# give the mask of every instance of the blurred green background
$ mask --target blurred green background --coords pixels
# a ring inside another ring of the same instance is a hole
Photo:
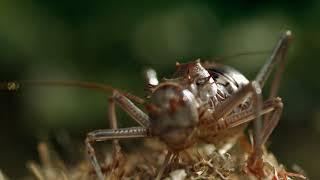
[[[288,56],[289,60],[282,82],[280,93],[285,105],[284,114],[270,141],[270,148],[289,169],[296,164],[306,171],[311,179],[319,179],[320,125],[320,83],[318,79],[320,62],[318,58],[320,54],[320,2],[315,0],[295,1],[256,1],[252,0],[242,1],[183,1],[179,0],[147,1],[77,1],[73,0],[65,1],[33,0],[29,1],[7,0],[0,0],[0,81],[25,79],[58,80],[81,80],[105,83],[140,96],[144,96],[144,86],[142,72],[146,67],[156,68],[160,77],[170,77],[176,61],[185,62],[198,58],[207,59],[249,51],[272,50],[281,32],[285,29],[291,29],[294,35],[294,40]],[[69,88],[26,88],[16,93],[0,92],[0,169],[12,178],[24,177],[28,172],[25,165],[28,160],[38,160],[37,151],[37,143],[44,139],[51,141],[64,158],[70,161],[77,161],[76,157],[70,157],[62,144],[77,142],[81,143],[88,131],[98,128],[108,128],[108,122],[106,117],[107,99],[105,95],[88,90]],[[264,54],[235,58],[219,62],[234,66],[252,79],[269,55]],[[119,114],[119,123],[122,128],[134,124],[123,113]]]

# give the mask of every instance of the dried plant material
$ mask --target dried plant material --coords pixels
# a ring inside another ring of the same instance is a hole
[[[168,179],[173,180],[181,180],[185,179],[187,175],[185,170],[183,169],[177,169],[179,170],[175,170],[171,172],[170,171],[169,177],[170,175],[170,178],[166,178],[166,179],[170,180]]]
[[[162,179],[169,180],[177,180],[190,179],[194,180],[201,179],[212,179],[223,180],[228,179],[237,180],[250,179],[255,180],[256,178],[246,171],[246,161],[249,154],[240,143],[236,143],[227,153],[221,154],[213,145],[207,144],[203,144],[184,150],[178,155],[173,157],[172,161],[164,170]],[[165,158],[167,151],[165,147],[161,142],[154,140],[147,140],[144,147],[133,152],[128,152],[113,160],[112,152],[107,152],[106,158],[102,166],[102,170],[105,175],[105,179],[115,180],[120,179],[131,179],[138,180],[155,178]],[[40,143],[38,148],[41,161],[40,165],[34,162],[27,163],[33,177],[39,180],[53,180],[57,179],[66,180],[92,180],[97,179],[95,173],[90,164],[90,162],[83,157],[76,165],[71,167],[62,162],[48,146],[44,143]],[[268,152],[264,148],[264,153],[263,158],[265,163],[264,170],[268,176],[264,179],[284,179],[286,175],[293,175],[293,177],[299,177],[295,174],[287,173],[283,165],[279,164],[273,154]]]

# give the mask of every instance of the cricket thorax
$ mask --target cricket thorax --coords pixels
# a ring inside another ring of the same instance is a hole
[[[234,69],[230,67],[216,64],[209,64],[197,62],[186,63],[184,64],[177,64],[177,69],[173,76],[173,78],[166,81],[172,81],[176,83],[181,84],[184,88],[188,89],[193,93],[197,100],[200,106],[205,106],[209,108],[214,111],[215,107],[222,102],[235,93],[241,88],[249,82],[241,73]],[[248,106],[248,99],[240,105],[242,109]]]

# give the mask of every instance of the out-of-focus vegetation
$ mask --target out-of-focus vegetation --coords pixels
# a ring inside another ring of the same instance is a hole
[[[285,104],[284,114],[279,125],[272,135],[270,147],[282,162],[288,166],[297,164],[305,170],[311,179],[320,178],[318,170],[320,146],[320,83],[318,74],[320,65],[318,58],[320,54],[320,3],[316,1],[234,1],[163,1],[135,2],[127,0],[119,1],[34,1],[0,0],[0,80],[40,79],[63,80],[81,80],[102,82],[138,95],[144,96],[142,70],[147,67],[154,67],[161,77],[169,77],[174,70],[175,61],[184,62],[193,60],[197,58],[208,59],[240,52],[269,50],[273,48],[282,30],[291,29],[294,35],[294,40],[288,56],[289,60],[281,85],[280,94]],[[58,151],[72,163],[77,157],[65,152],[64,144],[80,143],[88,131],[98,128],[108,128],[107,112],[107,96],[92,91],[69,88],[27,88],[15,93],[0,92],[0,115],[1,119],[0,130],[0,169],[12,177],[20,177],[26,174],[25,161],[37,158],[36,146],[40,139],[47,139],[56,145]],[[269,55],[264,54],[230,59],[219,62],[235,66],[251,80]],[[134,124],[123,113],[119,113],[119,123],[122,127]],[[135,145],[136,140],[130,144]]]

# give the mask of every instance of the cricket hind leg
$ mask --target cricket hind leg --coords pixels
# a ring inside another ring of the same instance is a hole
[[[277,97],[278,98],[273,98],[271,99],[274,110],[271,112],[264,115],[269,117],[270,118],[265,118],[264,121],[264,125],[261,132],[261,139],[260,144],[256,145],[261,148],[264,145],[279,122],[283,109],[283,104],[281,100],[281,98]],[[263,164],[262,155],[255,153],[258,152],[254,149],[253,153],[249,156],[247,166],[250,171],[251,172],[255,174],[259,174],[259,172],[263,172],[261,164]],[[290,177],[296,177],[300,179],[307,179],[304,175],[296,173],[288,172],[284,169],[280,169],[278,172],[274,166],[275,172],[274,178],[278,180],[279,179],[280,180],[280,178],[277,179],[276,177],[281,177],[286,180]]]
[[[283,107],[282,103],[281,98],[277,97],[278,98],[273,98],[264,102],[262,108],[258,112],[254,105],[250,106],[254,108],[252,108],[242,111],[238,113],[231,114],[218,121],[215,121],[215,123],[210,125],[218,134],[220,130],[224,130],[236,127],[243,124],[251,121],[256,122],[256,118],[266,114],[271,114],[271,119],[267,122],[263,123],[263,127],[257,132],[254,138],[253,150],[248,160],[247,166],[249,171],[253,173],[256,176],[260,178],[264,177],[262,155],[262,151],[261,146],[264,144],[279,121]],[[246,89],[244,86],[244,89],[240,90],[240,94],[242,94],[241,90],[248,93],[250,89]],[[231,101],[236,103],[236,100]],[[237,97],[240,99],[239,95]]]
[[[225,118],[236,108],[242,103],[243,103],[250,95],[252,104],[251,103],[252,110],[255,115],[256,121],[253,121],[255,129],[254,134],[255,140],[259,142],[260,140],[259,132],[261,128],[261,122],[260,118],[261,118],[259,115],[262,108],[262,91],[259,84],[255,81],[251,81],[253,82],[250,82],[224,101],[219,105],[216,108],[214,112],[211,116],[212,119],[208,121],[214,122],[218,122],[213,127],[213,131],[219,131],[225,129],[227,129],[228,125],[227,121],[225,121]]]
[[[292,37],[291,31],[287,30],[281,36],[279,40],[270,57],[257,75],[255,80],[259,83],[262,88],[268,79],[276,64],[280,67],[278,67],[271,85],[271,88],[269,98],[274,98],[276,95],[279,88],[281,78],[285,65],[285,61],[288,50]],[[278,105],[278,111],[272,114],[266,114],[264,117],[264,128],[259,130],[255,127],[256,131],[260,134],[254,137],[254,152],[250,157],[248,162],[248,166],[251,171],[256,172],[262,167],[258,164],[262,162],[262,146],[266,141],[275,127],[278,122],[280,118],[283,107],[282,103]],[[260,132],[258,131],[263,130]]]
[[[283,70],[284,66],[284,58],[287,53],[288,47],[290,43],[291,37],[291,31],[286,31],[281,37],[272,53],[271,57],[267,61],[258,74],[254,81],[250,82],[235,93],[218,106],[217,106],[215,111],[212,115],[212,119],[216,122],[215,126],[213,127],[213,131],[224,130],[231,127],[234,127],[257,118],[257,119],[253,121],[254,125],[254,142],[253,152],[249,159],[251,159],[248,164],[248,167],[258,176],[263,176],[262,165],[262,146],[265,142],[269,136],[279,120],[282,109],[282,103],[276,104],[278,105],[272,108],[272,109],[276,108],[277,109],[271,116],[267,115],[268,118],[264,118],[263,129],[262,127],[262,123],[260,119],[261,113],[266,113],[267,110],[261,109],[261,104],[262,100],[261,93],[261,89],[264,85],[271,73],[273,69],[276,64],[280,63],[281,66],[276,73],[275,78],[272,84],[271,94],[270,97],[275,96],[279,85],[281,74]],[[251,95],[253,103],[251,104],[252,109],[240,113],[234,114],[229,117],[228,116],[234,109],[243,102],[248,95]]]
[[[247,166],[249,171],[261,179],[265,175],[263,171],[264,164],[262,160],[262,151],[261,147],[267,140],[271,133],[274,129],[279,121],[283,108],[283,104],[281,98],[277,97],[271,99],[264,102],[261,111],[259,111],[259,114],[256,114],[255,110],[252,108],[236,113],[230,115],[224,118],[222,122],[217,122],[212,126],[215,126],[214,129],[225,130],[231,128],[233,128],[256,119],[258,116],[262,116],[270,113],[270,117],[269,121],[264,123],[264,125],[259,132],[259,140],[255,139],[254,140],[253,150],[252,150],[247,162]]]
[[[260,91],[260,95],[254,93],[252,94],[257,96],[253,100],[253,104],[252,106],[254,109],[255,118],[258,118],[253,122],[254,128],[254,133],[253,152],[250,158],[248,166],[255,174],[259,176],[263,176],[262,168],[262,146],[265,142],[271,133],[278,121],[280,117],[281,112],[276,111],[277,113],[269,116],[268,114],[264,117],[265,120],[263,124],[264,129],[262,129],[262,124],[260,115],[261,96],[261,89],[265,84],[271,73],[275,65],[280,63],[281,66],[276,73],[274,80],[272,84],[271,93],[270,97],[275,96],[279,86],[281,74],[283,70],[284,66],[284,58],[287,53],[288,48],[291,41],[291,31],[285,31],[280,38],[270,57],[257,75],[254,81],[250,83],[252,87],[251,88],[251,92],[255,92],[252,90]],[[218,107],[218,119],[223,117],[233,110],[239,101],[247,93],[244,89],[249,85],[247,85],[236,93],[228,99],[227,103],[223,103],[222,106]],[[225,129],[228,125],[227,121],[221,120],[219,127]],[[236,121],[236,123],[241,123],[241,121]],[[282,104],[281,106],[281,110],[282,112]]]
[[[274,98],[272,103],[273,111],[265,115],[270,115],[268,119],[264,119],[264,124],[262,128],[260,134],[259,132],[260,140],[258,141],[254,141],[254,148],[252,153],[249,157],[247,163],[248,170],[259,177],[264,177],[264,173],[263,169],[264,165],[262,157],[262,147],[266,142],[273,131],[277,125],[280,119],[283,109],[283,104],[280,98]]]
[[[260,85],[263,88],[271,73],[275,67],[275,65],[278,65],[279,67],[275,75],[274,79],[272,83],[274,87],[272,88],[271,89],[271,94],[275,95],[278,89],[282,73],[284,69],[286,56],[288,52],[288,49],[292,39],[292,36],[291,31],[287,30],[281,36],[275,48],[274,48],[270,57],[263,66],[258,73],[255,79]]]
[[[280,41],[278,47],[278,53],[273,53],[275,54],[279,54],[274,57],[278,56],[278,59],[276,58],[273,59],[274,63],[278,64],[278,67],[277,67],[272,80],[269,95],[269,99],[273,98],[277,96],[280,85],[281,80],[286,64],[287,58],[286,58],[288,51],[288,47],[292,38],[291,36],[291,32],[290,31],[286,31],[288,32],[285,32]],[[270,114],[268,114],[264,116],[265,122],[268,122],[268,119],[271,119]],[[269,69],[273,69],[272,65],[268,65],[270,66]],[[271,62],[268,64],[272,64],[272,60]],[[275,52],[277,52],[276,49]]]
[[[113,129],[118,129],[118,124],[116,114],[115,105],[115,101],[113,97],[110,97],[109,99],[108,110],[108,114],[110,122],[110,127]],[[112,142],[113,152],[112,150],[113,158],[112,163],[112,167],[116,167],[118,164],[120,160],[123,156],[123,155],[121,152],[121,147],[118,139],[114,139]]]
[[[214,112],[209,119],[209,128],[216,134],[223,130],[225,130],[231,127],[235,127],[243,124],[242,119],[239,119],[240,114],[237,113],[233,120],[231,119],[225,119],[234,115],[233,110],[238,107],[242,103],[250,96],[252,102],[250,110],[251,114],[253,118],[257,120],[253,121],[254,129],[254,136],[255,148],[259,154],[261,149],[256,147],[261,143],[261,135],[260,137],[261,125],[260,115],[262,108],[262,91],[258,82],[254,81],[250,82],[224,101],[219,105],[216,108]],[[248,116],[248,111],[242,111],[247,113]]]

